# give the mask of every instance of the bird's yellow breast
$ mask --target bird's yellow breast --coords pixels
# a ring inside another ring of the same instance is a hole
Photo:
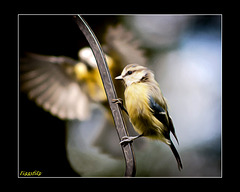
[[[141,114],[147,113],[149,111],[147,111],[149,107],[148,102],[148,87],[143,83],[138,83],[136,84],[132,84],[132,85],[127,87],[124,94],[125,94],[126,106],[128,111],[131,115],[129,116],[135,116]]]
[[[151,113],[150,108],[148,102],[148,88],[146,84],[142,83],[137,83],[127,87],[125,91],[125,97],[126,107],[129,114],[130,119],[136,131],[140,134],[141,134],[146,131],[144,130],[149,127],[149,116],[151,116]]]
[[[151,89],[149,89],[149,86],[145,83],[135,83],[137,84],[132,84],[126,88],[125,93],[125,100],[127,111],[128,111],[130,120],[133,125],[134,129],[140,134],[144,134],[144,135],[154,139],[159,139],[164,140],[164,138],[162,135],[163,131],[165,128],[163,124],[157,119],[155,118],[149,105],[149,95],[151,95]]]

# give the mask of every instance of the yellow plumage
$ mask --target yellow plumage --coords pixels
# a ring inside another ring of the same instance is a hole
[[[178,142],[172,120],[169,115],[168,110],[167,104],[162,94],[158,84],[154,78],[154,74],[149,70],[145,67],[135,64],[130,64],[125,67],[120,76],[119,76],[114,79],[120,79],[124,80],[126,88],[124,93],[126,106],[129,116],[131,122],[134,128],[139,134],[139,136],[131,137],[125,136],[120,143],[130,142],[142,136],[148,137],[148,138],[160,140],[168,145],[171,149],[177,161],[179,170],[182,169],[182,165],[180,157],[177,151],[170,138],[170,133],[171,131]]]
[[[94,59],[94,62],[92,62],[94,67],[93,67],[89,70],[85,64],[81,62],[77,63],[74,67],[74,74],[78,82],[83,86],[84,90],[85,91],[86,91],[88,95],[93,101],[98,102],[106,102],[107,100],[102,81],[100,75],[99,70],[98,72],[97,64]],[[106,55],[106,58],[110,72],[111,73],[113,73],[116,68],[116,66],[115,66],[112,58]]]
[[[153,115],[152,110],[149,105],[149,95],[156,91],[150,89],[151,87],[146,83],[133,83],[132,85],[127,87],[124,94],[125,96],[126,107],[129,114],[130,120],[133,125],[134,129],[140,134],[142,134],[150,138],[154,139],[158,139],[168,144],[170,143],[169,140],[164,137],[163,134],[164,131],[167,131],[166,127],[157,119]],[[160,95],[160,90],[159,88],[159,94],[157,95]]]

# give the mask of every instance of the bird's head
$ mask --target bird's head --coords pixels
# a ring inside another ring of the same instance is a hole
[[[125,85],[128,86],[129,86],[134,83],[146,82],[149,81],[154,78],[154,76],[152,72],[150,70],[143,66],[136,64],[128,64],[123,70],[120,76],[118,76],[114,79],[120,80],[124,80]]]

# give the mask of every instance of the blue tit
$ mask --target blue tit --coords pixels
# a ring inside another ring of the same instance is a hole
[[[32,53],[25,53],[26,56],[20,59],[20,85],[21,91],[27,93],[30,99],[35,101],[40,106],[54,115],[62,119],[73,119],[86,120],[89,116],[89,104],[91,101],[104,104],[107,102],[107,99],[102,83],[95,59],[90,48],[86,47],[81,49],[79,52],[79,61],[65,56],[51,56]],[[106,55],[106,58],[111,72],[113,72],[114,65],[113,60],[110,56]]]
[[[24,58],[20,58],[20,89],[27,94],[30,100],[34,100],[38,105],[47,111],[63,120],[72,119],[85,120],[89,118],[90,109],[89,108],[89,104],[93,102],[99,103],[108,108],[108,102],[94,56],[89,46],[78,50],[79,61],[65,56],[55,56],[43,55],[32,53],[27,53]],[[114,76],[120,72],[125,64],[135,60],[143,65],[146,63],[146,59],[142,50],[140,49],[138,41],[134,38],[132,33],[128,31],[120,24],[115,27],[110,26],[107,30],[105,36],[104,48],[106,59],[109,67],[110,73]]]
[[[135,130],[140,135],[133,137],[126,136],[122,138],[121,144],[125,144],[134,140],[142,136],[148,137],[148,138],[160,140],[168,145],[171,149],[177,161],[179,170],[181,170],[183,166],[179,155],[173,143],[170,138],[170,132],[172,133],[178,143],[178,141],[174,127],[173,122],[170,116],[169,116],[167,103],[161,92],[160,88],[158,84],[154,78],[154,74],[150,70],[143,66],[136,64],[128,64],[123,70],[120,76],[119,76],[114,79],[123,80],[126,87],[124,92],[126,107],[126,109],[128,112],[130,120]]]

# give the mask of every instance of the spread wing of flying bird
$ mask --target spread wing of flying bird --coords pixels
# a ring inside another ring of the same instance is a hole
[[[104,90],[94,57],[90,48],[82,48],[79,52],[79,61],[63,56],[50,56],[31,53],[26,53],[25,57],[20,58],[20,90],[26,93],[30,100],[34,100],[36,104],[60,119],[70,119],[87,120],[90,110],[89,102],[98,102],[102,103],[106,102],[106,96]],[[108,54],[107,58],[110,71],[113,76],[119,74],[124,66],[130,63],[137,63],[145,65],[146,59],[143,52],[140,48],[140,42],[136,40],[132,32],[128,31],[119,23],[116,27],[110,26],[106,29],[104,45],[104,51]],[[120,85],[118,89],[122,89]],[[119,91],[120,94],[123,91]]]
[[[20,59],[20,90],[28,94],[29,99],[34,100],[36,103],[47,111],[61,119],[77,119],[84,120],[88,117],[89,111],[89,105],[88,107],[89,100],[85,92],[81,88],[78,83],[71,74],[73,73],[73,65],[78,62],[68,57],[62,57],[48,56],[30,53],[28,53],[25,57]]]
[[[144,51],[140,48],[141,44],[139,40],[137,40],[133,33],[131,31],[127,31],[125,27],[123,25],[119,24],[118,25],[114,27],[112,26],[108,27],[108,28],[105,35],[105,44],[103,47],[110,56],[113,57],[115,61],[121,63],[123,67],[124,66],[131,63],[137,63],[141,65],[146,65],[147,59],[146,61],[146,56],[144,55]]]

